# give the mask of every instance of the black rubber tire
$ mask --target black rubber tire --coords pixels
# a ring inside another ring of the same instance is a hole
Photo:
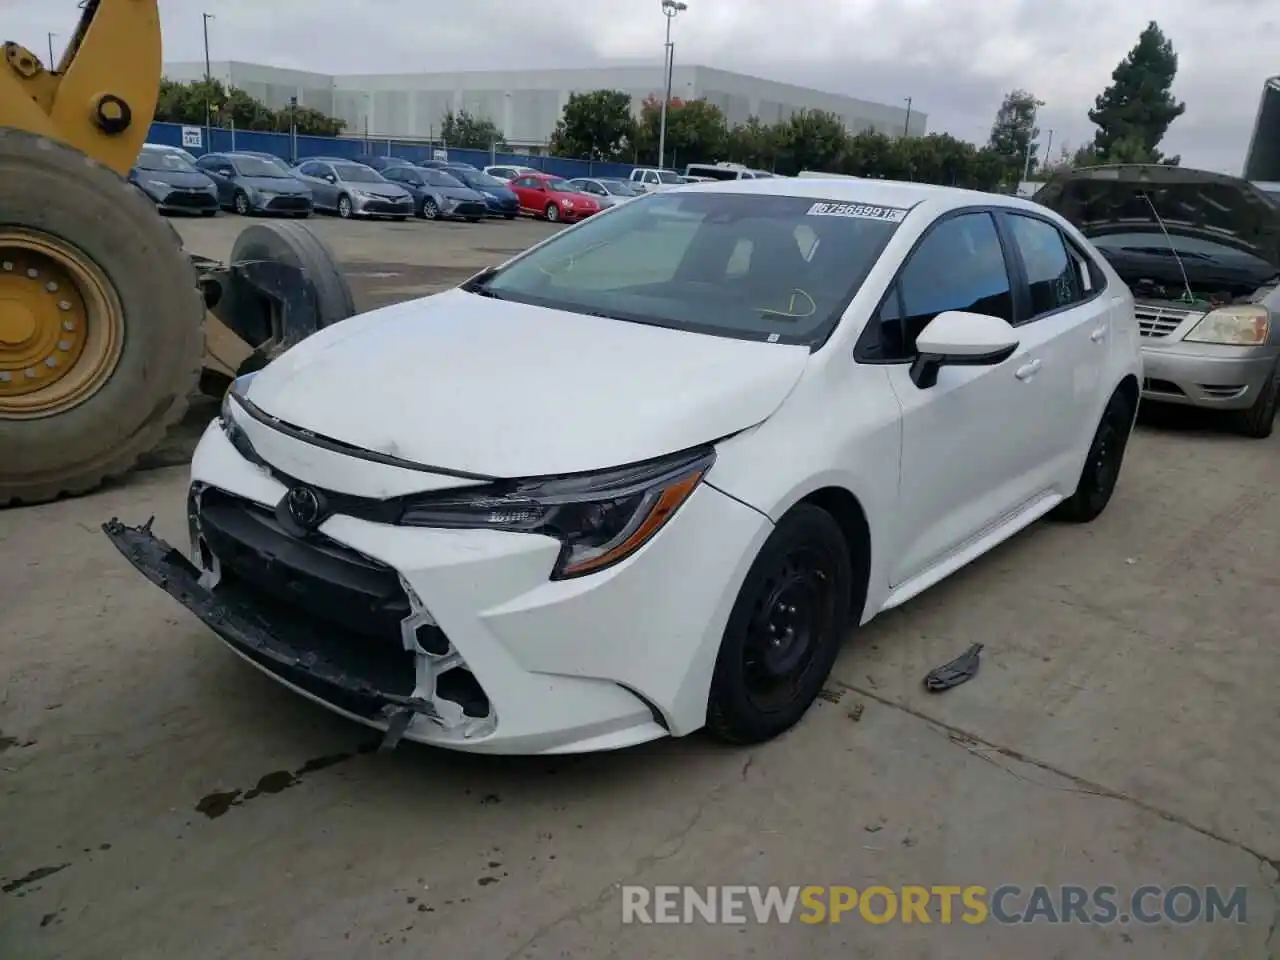
[[[517,215],[518,214],[512,213],[503,214],[503,218],[509,221],[516,219]]]
[[[547,204],[544,210],[544,216],[547,221],[553,223],[558,223],[561,219],[560,207],[556,203],[552,202]]]
[[[407,216],[395,216],[391,218],[394,222],[401,223],[405,222],[407,220]]]
[[[291,220],[257,222],[245,228],[236,239],[231,252],[231,262],[250,260],[272,260],[302,268],[315,284],[318,313],[318,330],[355,315],[354,297],[332,250],[305,224]],[[235,331],[247,325],[245,340],[252,347],[258,347],[270,334],[270,306],[252,289],[243,289],[233,282],[227,286],[211,312]]]
[[[1124,456],[1134,423],[1134,410],[1132,402],[1118,389],[1111,397],[1096,429],[1077,487],[1072,496],[1057,506],[1051,514],[1053,519],[1071,523],[1088,523],[1098,518],[1110,502],[1120,475]],[[1108,460],[1108,468],[1100,473],[1096,463],[1101,455]]]
[[[438,206],[432,198],[426,197],[422,202],[419,208],[419,216],[425,220],[435,220],[439,219],[439,210]]]
[[[1272,435],[1277,412],[1277,406],[1280,399],[1280,366],[1272,371],[1266,384],[1250,409],[1240,411],[1234,415],[1235,428],[1241,435],[1254,439],[1266,439]]]
[[[345,219],[351,219],[353,215],[353,210],[350,199],[347,195],[343,195],[338,198],[336,209],[339,217]],[[346,206],[344,211],[344,200]]]
[[[201,211],[201,216],[207,218],[217,217],[219,211],[216,209],[213,210],[209,210]]]
[[[247,195],[242,191],[237,191],[233,197],[232,206],[233,211],[240,216],[247,216],[251,215],[252,211]]]
[[[853,570],[848,545],[838,523],[829,513],[813,505],[800,504],[786,514],[770,534],[749,570],[731,612],[717,658],[708,701],[707,728],[720,740],[736,744],[752,744],[770,740],[794,726],[805,714],[823,687],[837,658],[850,621]],[[814,653],[795,685],[794,696],[776,709],[765,711],[752,702],[747,689],[745,674],[746,639],[756,607],[782,560],[801,546],[817,550],[825,557],[830,569],[829,599],[831,607],[826,626],[815,639]]]
[[[155,205],[115,173],[68,146],[12,129],[0,129],[0,228],[22,226],[70,240],[106,274],[120,301],[125,326],[121,353],[112,375],[98,390],[73,409],[37,420],[0,419],[0,505],[46,502],[64,494],[86,493],[110,478],[126,473],[139,457],[155,448],[183,415],[200,376],[204,347],[204,303],[195,271],[175,229],[156,213]]]
[[[466,222],[473,224],[481,222],[482,218],[480,217],[466,217]]]

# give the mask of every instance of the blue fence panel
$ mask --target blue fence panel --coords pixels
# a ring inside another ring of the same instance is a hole
[[[393,156],[414,162],[430,159],[440,147],[418,142],[342,137],[296,136],[297,157],[292,157],[291,137],[284,133],[242,131],[214,128],[209,137],[201,127],[201,147],[187,146],[188,151],[198,156],[208,152],[222,152],[235,150],[271,153],[286,160],[320,156],[335,156],[358,160],[371,156]],[[467,163],[480,168],[493,164],[527,166],[565,179],[585,176],[628,178],[634,167],[630,164],[591,161],[459,148],[447,148],[449,161]],[[181,147],[183,125],[156,121],[151,127],[147,142]]]

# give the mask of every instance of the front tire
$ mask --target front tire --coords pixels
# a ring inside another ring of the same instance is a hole
[[[233,208],[235,213],[241,216],[250,216],[251,209],[247,195],[241,191],[237,191],[233,199]]]
[[[420,210],[420,216],[426,220],[435,220],[439,218],[439,210],[438,206],[434,200],[430,198],[425,198],[422,203]]]
[[[794,726],[808,710],[832,671],[850,616],[853,571],[848,544],[836,520],[817,506],[801,504],[786,514],[771,533],[748,572],[728,620],[717,659],[708,701],[707,727],[715,737],[733,744],[753,744],[770,740]]]
[[[547,221],[552,223],[556,223],[560,221],[561,217],[560,209],[556,203],[548,203],[545,209],[544,214]]]
[[[343,219],[350,219],[353,214],[352,202],[348,196],[344,195],[338,199],[337,210],[338,216]]]
[[[1072,523],[1087,523],[1097,518],[1106,508],[1114,492],[1133,425],[1134,411],[1131,401],[1117,389],[1110,399],[1096,430],[1075,492],[1054,510],[1053,518]]]
[[[1255,439],[1264,439],[1272,435],[1277,411],[1277,404],[1280,397],[1280,366],[1271,372],[1272,373],[1252,407],[1235,415],[1235,425],[1238,432],[1244,436]]]

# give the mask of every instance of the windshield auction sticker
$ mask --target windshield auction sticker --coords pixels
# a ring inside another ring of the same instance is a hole
[[[903,208],[874,205],[820,201],[813,204],[807,212],[807,216],[830,216],[878,220],[899,223],[904,220],[908,210]]]

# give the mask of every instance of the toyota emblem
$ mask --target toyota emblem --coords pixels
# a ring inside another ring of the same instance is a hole
[[[297,524],[305,530],[314,529],[322,519],[323,508],[319,495],[309,487],[298,486],[289,490],[286,500],[289,515]]]

